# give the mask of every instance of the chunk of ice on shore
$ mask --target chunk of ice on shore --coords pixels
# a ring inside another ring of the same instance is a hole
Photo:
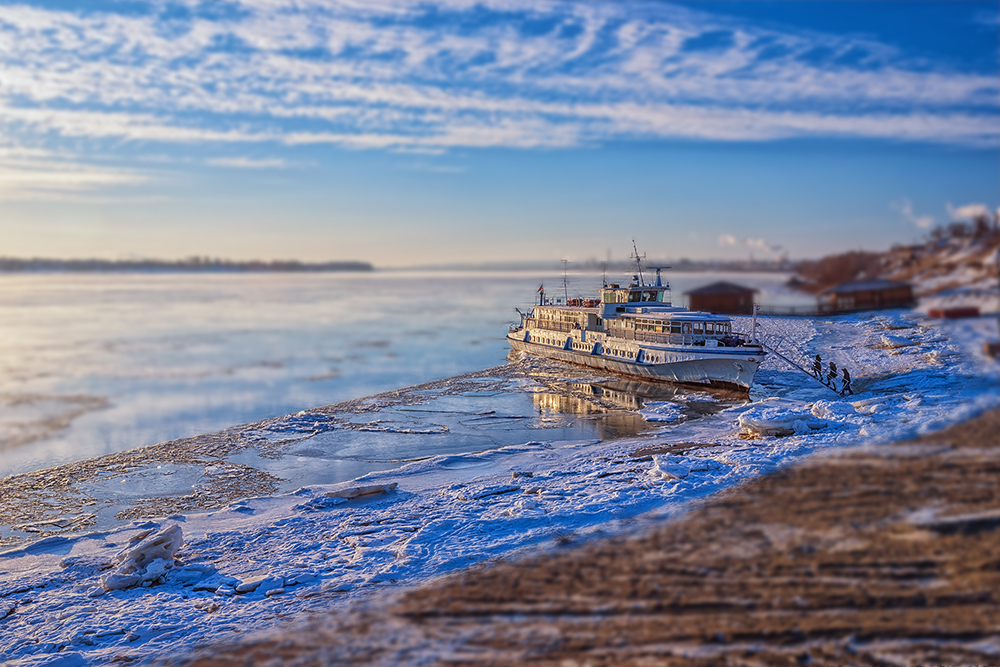
[[[834,420],[841,419],[848,416],[857,414],[857,411],[852,403],[845,401],[838,401],[818,400],[813,405],[811,409],[811,414],[819,419]]]
[[[897,348],[915,345],[915,342],[909,339],[903,337],[884,334],[881,337],[881,344],[883,348]]]
[[[712,459],[674,455],[653,455],[653,467],[647,473],[648,475],[665,479],[684,479],[694,472],[705,472],[721,469],[725,465]]]
[[[394,482],[389,484],[366,486],[361,486],[346,488],[324,494],[326,497],[347,499],[345,500],[351,500],[367,496],[386,494],[394,491],[398,488],[398,483]]]
[[[105,590],[118,590],[130,588],[145,582],[155,581],[163,577],[173,566],[174,555],[183,543],[182,530],[177,523],[153,535],[149,532],[136,542],[132,543],[116,556],[113,563],[118,565],[117,569],[101,577],[101,584]]]
[[[203,579],[207,576],[215,572],[215,568],[210,566],[197,564],[173,569],[170,573],[169,580],[178,583],[182,585],[195,583]]]
[[[645,402],[640,413],[644,420],[652,422],[672,422],[680,420],[684,415],[684,408],[676,403],[670,402]]]
[[[741,430],[741,434],[751,436],[771,436],[780,437],[794,435],[802,435],[827,427],[827,422],[822,419],[816,418],[812,412],[795,410],[776,406],[766,406],[762,405],[753,407],[741,414],[738,420]]]

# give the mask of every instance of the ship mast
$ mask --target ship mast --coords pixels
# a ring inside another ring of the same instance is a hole
[[[644,278],[642,272],[641,261],[647,257],[644,253],[642,256],[639,255],[634,238],[632,239],[633,247],[633,253],[631,258],[635,260],[636,264],[639,286],[644,286]]]
[[[562,259],[564,266],[564,278],[563,282],[564,290],[564,304],[568,304],[568,290],[567,269],[568,259]]]

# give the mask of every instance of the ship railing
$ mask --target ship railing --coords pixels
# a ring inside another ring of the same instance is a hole
[[[625,331],[623,337],[633,340],[663,344],[678,345],[692,345],[695,341],[694,335],[641,332]]]
[[[691,345],[700,344],[705,338],[687,334],[675,334],[623,331],[618,335],[629,340],[674,345]],[[747,338],[740,334],[734,333],[722,338],[714,338],[720,347],[732,347],[746,344]]]
[[[527,328],[541,329],[553,331],[565,332],[569,332],[575,329],[580,329],[578,324],[566,322],[559,322],[548,320],[541,320],[533,318],[529,318],[524,321]]]

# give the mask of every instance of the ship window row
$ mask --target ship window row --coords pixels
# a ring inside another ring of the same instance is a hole
[[[695,322],[674,322],[666,323],[661,321],[638,319],[635,323],[635,330],[640,331],[680,334],[709,335],[719,335],[728,334],[731,330],[731,323]]]
[[[564,322],[580,324],[586,321],[586,315],[574,313],[555,312],[544,310],[539,310],[536,318],[540,320]]]
[[[661,293],[663,292],[655,291],[633,291],[629,293],[629,302],[659,302]]]
[[[626,292],[622,290],[615,292],[603,292],[603,299],[604,303],[638,303],[643,302],[662,303],[664,290],[638,290]]]

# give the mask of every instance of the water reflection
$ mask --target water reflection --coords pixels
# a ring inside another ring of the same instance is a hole
[[[49,477],[62,483],[40,487],[33,478],[16,476],[5,480],[4,492],[15,489],[24,499],[42,493],[38,503],[21,502],[26,514],[19,523],[66,518],[65,528],[48,526],[45,535],[78,530],[82,524],[101,531],[133,518],[212,509],[249,496],[293,491],[300,486],[348,482],[368,473],[397,468],[412,462],[445,470],[454,457],[532,443],[542,449],[583,441],[610,440],[663,431],[671,426],[645,420],[641,411],[651,403],[671,402],[681,406],[686,421],[745,400],[745,396],[661,383],[628,381],[596,376],[590,370],[526,356],[503,366],[313,410],[308,410],[190,439],[71,464],[46,471]],[[0,542],[25,538],[11,519],[0,519]]]
[[[746,395],[738,391],[715,388],[698,389],[664,382],[653,382],[612,380],[597,382],[548,382],[549,386],[558,390],[554,392],[537,392],[534,397],[536,407],[540,410],[578,415],[606,414],[615,409],[636,413],[644,408],[647,403],[668,401],[679,403],[689,410],[692,416],[711,414],[747,401]],[[616,437],[623,437],[646,430],[640,426],[630,432]]]
[[[678,385],[619,380],[594,375],[592,370],[529,356],[515,356],[507,366],[487,372],[403,391],[403,400],[372,409],[334,414],[330,426],[297,442],[283,457],[261,459],[243,452],[231,461],[253,465],[287,481],[281,488],[288,491],[298,485],[342,482],[366,473],[432,457],[473,453],[532,442],[562,442],[627,438],[662,429],[664,424],[646,421],[640,413],[646,403],[672,401],[684,407],[685,419],[694,419],[746,400],[742,393],[692,388]]]
[[[536,272],[413,272],[361,274],[60,274],[0,275],[0,359],[0,476],[29,471],[198,434],[486,368],[502,363],[510,348],[504,337],[515,306],[528,307],[543,276]],[[760,289],[767,302],[786,278],[780,274],[742,274],[737,281]],[[677,293],[704,284],[707,275],[674,273],[670,277]],[[583,292],[592,293],[602,276],[571,273]],[[548,380],[558,380],[567,370],[553,367]],[[613,403],[609,395],[594,400]]]

